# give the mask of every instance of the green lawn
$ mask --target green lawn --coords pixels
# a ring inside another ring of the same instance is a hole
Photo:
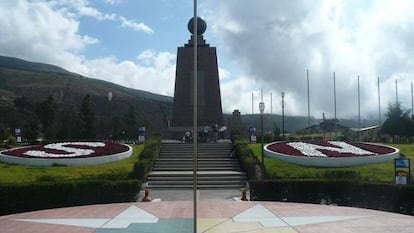
[[[359,181],[381,182],[390,183],[394,182],[394,162],[389,162],[387,163],[345,168],[315,168],[298,166],[277,160],[265,158],[265,165],[267,177],[269,179],[280,179],[303,180],[327,180],[336,179],[334,180],[343,179]],[[400,152],[412,160],[414,159],[414,144],[391,144],[389,145],[400,149]],[[260,160],[261,157],[261,144],[249,144],[249,147]]]
[[[145,145],[137,145],[133,146],[134,150],[133,154],[130,158],[115,162],[105,164],[89,166],[70,166],[35,167],[27,166],[13,165],[2,163],[0,161],[0,183],[29,183],[39,181],[51,181],[89,179],[102,179],[102,178],[110,180],[121,179],[126,179],[131,172],[132,171],[134,162],[138,160],[139,155],[143,149]]]

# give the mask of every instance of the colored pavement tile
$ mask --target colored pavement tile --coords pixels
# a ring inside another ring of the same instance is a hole
[[[389,232],[411,232],[414,227],[414,217],[410,216],[357,208],[295,203],[265,202],[247,202],[224,200],[203,200],[198,202],[197,221],[197,232],[208,233],[219,233],[223,232],[240,233],[272,232],[279,233],[313,233],[336,232],[342,233],[363,232],[374,232],[378,233]],[[52,209],[4,216],[0,216],[0,233],[38,233],[43,232],[70,233],[153,233],[159,232],[184,233],[194,232],[194,222],[192,216],[193,210],[192,201],[165,201],[147,203],[124,203]]]

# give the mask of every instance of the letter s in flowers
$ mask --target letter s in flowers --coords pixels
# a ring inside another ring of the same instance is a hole
[[[93,149],[84,149],[72,147],[69,146],[76,146],[99,147],[104,147],[106,143],[98,142],[64,142],[62,143],[56,143],[50,144],[43,146],[47,149],[61,151],[64,153],[54,153],[45,151],[35,150],[31,150],[24,152],[25,155],[39,157],[44,157],[61,158],[68,157],[66,158],[84,156],[89,155],[95,152]]]

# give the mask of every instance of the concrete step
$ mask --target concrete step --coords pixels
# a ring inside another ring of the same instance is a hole
[[[214,163],[206,164],[200,163],[196,165],[199,169],[202,168],[206,168],[210,167],[212,168],[216,167],[219,168],[224,167],[235,168],[235,167],[239,168],[240,166],[239,164],[235,163]],[[158,163],[154,165],[153,170],[156,170],[156,168],[162,168],[166,169],[171,168],[172,172],[175,168],[181,167],[190,168],[192,171],[193,169],[193,164],[191,163],[173,164],[158,164]]]
[[[159,158],[161,159],[166,158],[186,159],[193,159],[194,157],[194,155],[192,154],[172,154],[168,155],[164,154],[160,154]],[[233,158],[228,155],[230,154],[198,154],[197,157],[198,159],[209,158]]]
[[[198,180],[198,184],[205,184],[221,186],[224,185],[237,185],[244,186],[246,185],[246,181],[242,179],[238,179],[240,180]],[[147,183],[149,187],[156,185],[158,186],[161,185],[178,185],[178,184],[182,185],[184,184],[189,185],[193,184],[194,180],[192,179],[190,180],[149,180]]]
[[[241,179],[246,179],[246,175],[245,175],[242,173],[236,175],[222,176],[197,176],[197,179],[200,180],[212,180],[210,179],[219,180],[223,180],[236,179],[234,180]],[[162,175],[156,176],[152,176],[147,179],[149,180],[163,180],[161,179],[170,180],[174,180],[178,179],[185,180],[193,180],[193,176],[192,175],[188,175],[182,174],[184,175],[174,175],[176,176],[168,175],[164,176]]]
[[[168,185],[159,185],[153,184],[155,185],[149,186],[147,187],[151,189],[164,190],[162,189],[169,190],[174,190],[181,189],[186,190],[193,189],[193,184],[189,184],[173,185],[174,184]],[[238,189],[246,187],[245,185],[209,185],[199,184],[197,187],[197,189],[203,189],[201,190],[212,189],[231,190]]]
[[[193,164],[194,162],[194,160],[190,159],[185,160],[181,160],[181,161],[176,159],[172,160],[168,159],[164,159],[162,160],[156,160],[155,165],[168,165],[187,164]],[[214,159],[212,160],[197,160],[197,163],[206,165],[208,164],[212,165],[229,164],[239,164],[238,161],[232,160],[218,159]]]
[[[231,157],[232,145],[227,143],[202,143],[198,145],[197,159],[198,189],[237,189],[245,186],[247,179],[245,173],[240,172],[240,166],[238,158]],[[160,155],[156,161],[152,170],[148,176],[147,181],[149,188],[156,189],[193,189],[193,172],[194,160],[193,145],[184,143],[169,143],[167,144],[162,144]]]
[[[237,163],[235,162],[228,162],[224,163],[214,162],[204,163],[200,162],[197,164],[198,168],[203,167],[226,167],[231,166],[229,167],[239,166],[237,167],[241,166]],[[155,167],[162,167],[166,168],[171,167],[171,168],[178,167],[189,167],[193,168],[193,164],[192,162],[174,163],[166,163],[158,162],[158,160],[154,166]]]
[[[246,182],[246,177],[244,176],[232,176],[228,177],[198,177],[198,182],[207,183],[225,184],[225,183],[229,184],[233,184],[235,183],[240,184],[245,184]],[[172,184],[179,183],[188,182],[192,183],[194,180],[193,176],[174,176],[176,177],[170,176],[163,177],[159,176],[161,177],[150,177],[147,181],[149,185],[164,183]]]
[[[232,176],[245,175],[245,173],[244,172],[232,171],[198,171],[197,174],[198,177],[212,177],[219,176],[217,177],[224,176]],[[158,171],[152,171],[151,170],[150,175],[155,176],[169,176],[184,175],[193,176],[193,171],[182,172],[176,171],[167,171],[169,172],[162,171],[156,172]]]
[[[197,161],[201,162],[218,161],[222,162],[229,161],[233,161],[238,162],[238,159],[236,159],[228,157],[223,157],[219,158],[198,158]],[[157,161],[161,162],[165,161],[172,162],[183,162],[187,161],[191,162],[195,160],[192,158],[182,158],[176,157],[178,158],[158,158]]]
[[[203,171],[224,171],[228,170],[233,171],[240,171],[240,168],[238,167],[233,167],[229,166],[231,167],[215,167],[217,168],[209,167],[199,167],[198,170]],[[157,171],[191,171],[193,170],[192,167],[177,167],[173,169],[169,168],[158,168],[158,166],[155,170],[155,168],[152,170]]]

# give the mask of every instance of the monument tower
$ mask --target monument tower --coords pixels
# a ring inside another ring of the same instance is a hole
[[[176,131],[186,131],[192,129],[193,121],[193,52],[194,40],[193,35],[197,34],[198,58],[197,70],[198,74],[198,81],[197,85],[198,89],[198,105],[197,109],[198,113],[198,125],[200,129],[205,125],[210,125],[214,124],[223,125],[223,118],[221,100],[219,79],[216,49],[215,47],[210,47],[203,38],[203,34],[207,26],[205,21],[198,17],[197,20],[197,32],[193,34],[193,17],[188,23],[188,29],[192,35],[187,44],[182,47],[178,47],[177,56],[175,84],[172,123],[171,121],[172,130]]]

